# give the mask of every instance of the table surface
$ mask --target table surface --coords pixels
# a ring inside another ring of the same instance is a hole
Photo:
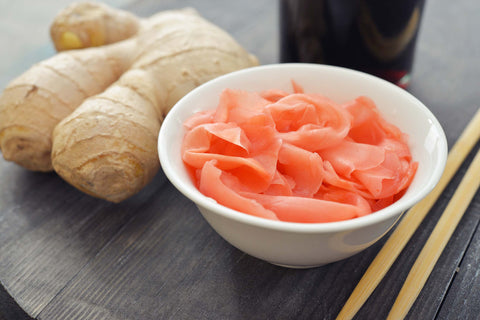
[[[334,319],[384,242],[384,238],[368,249],[348,259],[313,269],[297,270],[274,266],[240,252],[217,235],[204,220],[194,206],[169,183],[162,172],[139,194],[120,204],[113,204],[84,195],[66,183],[54,173],[33,173],[0,158],[0,319],[195,319]],[[480,90],[480,2],[473,0],[427,1],[420,32],[412,84],[409,91],[427,105],[443,125],[451,147],[479,106]],[[478,319],[480,312],[480,198],[477,193],[408,316],[409,319]],[[230,33],[246,48],[258,56],[262,64],[279,62],[278,4],[271,0],[239,1],[109,0],[109,4],[146,16],[163,9],[193,6],[204,16]],[[14,1],[0,0],[0,89],[35,62],[51,56],[54,52],[48,38],[48,26],[54,14],[71,1]],[[357,315],[357,319],[385,319],[415,259],[456,188],[472,156],[470,156],[445,191],[381,283]]]

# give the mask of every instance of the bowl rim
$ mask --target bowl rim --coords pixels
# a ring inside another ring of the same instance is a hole
[[[407,91],[385,80],[363,72],[343,67],[319,64],[305,63],[276,63],[251,67],[225,74],[208,81],[189,92],[175,104],[166,116],[160,129],[158,140],[158,153],[162,169],[169,181],[186,197],[195,203],[197,207],[202,207],[228,219],[262,228],[280,231],[308,233],[328,233],[344,231],[370,226],[395,217],[399,218],[406,210],[410,208],[431,192],[438,182],[445,168],[448,152],[447,140],[443,128],[432,112],[419,100]],[[227,79],[248,73],[252,73],[279,68],[304,68],[308,69],[313,68],[320,70],[329,69],[359,75],[371,81],[376,81],[403,95],[412,101],[428,118],[431,123],[440,133],[439,142],[439,158],[437,165],[429,178],[427,184],[423,185],[419,192],[412,196],[409,202],[399,200],[388,207],[364,216],[342,221],[319,223],[310,223],[292,222],[271,220],[247,214],[219,204],[213,199],[204,195],[193,185],[193,189],[185,185],[172,169],[170,163],[169,153],[163,142],[167,137],[165,122],[169,123],[180,106],[192,96],[196,95],[198,91],[203,90]]]

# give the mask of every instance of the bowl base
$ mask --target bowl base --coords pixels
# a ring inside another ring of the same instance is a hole
[[[268,262],[274,265],[286,268],[297,269],[306,269],[320,267],[326,265],[326,264],[305,265],[291,265],[276,263],[272,262]]]

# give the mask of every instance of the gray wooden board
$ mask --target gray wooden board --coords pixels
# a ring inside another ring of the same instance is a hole
[[[274,266],[251,257],[232,247],[217,235],[203,219],[193,204],[176,191],[160,171],[152,184],[132,199],[117,205],[86,196],[67,184],[54,174],[31,173],[4,161],[0,161],[0,281],[5,290],[0,293],[0,307],[12,306],[15,302],[33,317],[40,319],[92,319],[96,318],[131,319],[334,319],[351,292],[386,239],[352,258],[315,269],[295,270]],[[450,147],[479,106],[480,69],[479,4],[473,0],[451,1],[428,1],[420,34],[411,92],[428,106],[443,124]],[[479,300],[480,201],[478,193],[409,314],[408,319],[477,319],[479,312]],[[146,16],[163,9],[193,6],[204,16],[229,32],[264,64],[278,62],[278,19],[277,2],[268,0],[246,1],[143,0],[119,2],[134,13]],[[412,265],[466,169],[470,156],[379,286],[355,319],[380,319],[386,316]],[[49,44],[34,44],[29,54],[14,56],[7,52],[0,55],[10,62],[6,74],[16,74],[28,68],[27,64],[53,53]],[[25,316],[19,308],[0,311],[0,318],[15,319]]]
[[[480,263],[480,231],[479,224],[477,223],[474,238],[470,243],[470,247],[467,251],[456,272],[455,276],[455,280],[451,286],[449,292],[444,300],[438,316],[439,319],[455,318],[464,319],[480,317],[480,273],[479,269]],[[478,213],[480,212],[479,202],[476,202],[474,210]]]

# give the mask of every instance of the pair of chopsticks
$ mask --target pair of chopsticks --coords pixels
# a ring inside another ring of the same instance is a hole
[[[452,178],[467,156],[480,138],[480,109],[479,109],[450,151],[447,160],[444,172],[436,187],[432,190],[430,194],[409,210],[379,252],[359,282],[337,317],[337,320],[352,319],[371,294],[387,272]],[[454,194],[415,262],[389,314],[388,319],[403,319],[407,314],[427,280],[436,263],[480,185],[480,151],[478,151]]]

